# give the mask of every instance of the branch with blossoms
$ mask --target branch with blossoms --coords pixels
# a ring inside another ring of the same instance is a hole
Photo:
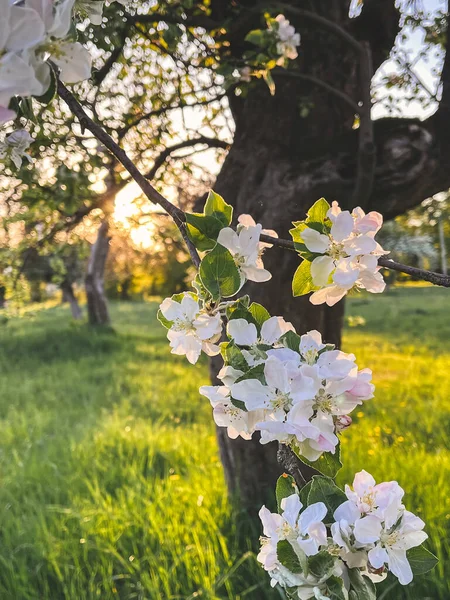
[[[226,429],[231,438],[249,439],[258,431],[262,445],[274,441],[317,472],[309,482],[284,474],[275,487],[279,512],[260,511],[264,534],[258,559],[271,578],[271,584],[281,586],[288,598],[331,600],[375,600],[377,583],[391,573],[404,586],[411,582],[414,574],[425,573],[436,564],[436,558],[421,545],[427,538],[424,522],[405,508],[402,489],[396,481],[377,484],[365,470],[355,475],[352,486],[338,487],[333,480],[341,467],[340,436],[352,423],[352,410],[375,397],[371,369],[358,367],[355,356],[324,343],[318,330],[301,335],[281,316],[271,316],[266,309],[246,296],[236,297],[247,281],[267,282],[272,276],[264,267],[262,254],[274,244],[298,252],[299,264],[292,281],[293,296],[310,295],[311,303],[334,305],[351,291],[384,292],[385,286],[380,267],[392,268],[450,288],[450,278],[389,261],[375,238],[383,223],[382,215],[356,208],[351,212],[321,198],[308,211],[305,219],[293,222],[292,241],[278,239],[275,231],[265,230],[248,215],[240,215],[233,228],[233,207],[211,190],[202,213],[186,213],[171,203],[152,186],[123,149],[92,119],[65,85],[90,77],[90,55],[73,34],[73,18],[81,12],[100,25],[103,0],[65,0],[19,4],[0,0],[3,23],[0,40],[0,122],[29,111],[31,96],[45,103],[57,92],[82,125],[118,159],[150,201],[162,207],[175,221],[198,271],[192,289],[163,300],[157,317],[166,330],[172,353],[195,365],[202,353],[224,359],[218,378],[223,385],[201,387],[199,392],[211,402],[215,424]],[[296,57],[300,37],[282,14],[275,19],[267,18],[267,30],[252,31],[247,38],[262,50],[253,61],[266,63],[265,78],[273,93],[270,70]],[[20,167],[31,140],[28,132],[16,131],[0,144],[0,156]],[[222,341],[224,324],[227,340]]]

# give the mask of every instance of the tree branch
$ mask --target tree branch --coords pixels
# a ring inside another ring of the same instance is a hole
[[[379,266],[407,274],[440,286],[446,287],[450,287],[450,276],[442,275],[442,274],[414,267],[411,267],[394,261],[385,257],[379,257],[378,262]],[[276,246],[290,250],[296,251],[295,243],[293,241],[276,238],[261,233],[260,240],[263,242],[269,243]]]
[[[150,180],[154,178],[158,170],[164,163],[167,158],[174,152],[181,149],[194,146],[198,144],[203,144],[213,148],[219,148],[228,149],[230,145],[226,142],[218,139],[205,136],[200,136],[193,139],[183,141],[166,148],[161,152],[155,160],[152,168],[145,175],[146,178]]]
[[[158,109],[153,110],[143,114],[136,118],[135,120],[119,129],[118,132],[119,139],[123,138],[129,130],[137,126],[143,121],[166,113],[172,110],[201,106],[208,105],[223,98],[227,95],[224,93],[213,98],[192,103],[180,102],[176,104],[164,106]],[[189,93],[195,95],[205,90],[203,90],[189,92]]]
[[[187,246],[194,265],[198,268],[201,261],[196,249],[187,235],[185,213],[166,199],[150,184],[146,178],[137,168],[121,147],[98,125],[91,120],[77,100],[65,86],[58,79],[58,93],[78,119],[83,130],[88,129],[121,163],[130,174],[150,201],[162,207],[172,218],[176,224]],[[436,273],[400,264],[383,257],[378,260],[380,266],[405,273],[440,286],[450,287],[450,276],[446,276]],[[295,245],[293,241],[285,240],[261,234],[260,239],[264,242],[295,251]]]
[[[357,164],[357,174],[355,186],[353,194],[353,203],[366,210],[372,193],[376,163],[376,149],[374,141],[373,123],[371,116],[371,83],[373,75],[373,69],[371,51],[370,46],[368,42],[361,42],[360,62],[359,67],[359,74],[362,108],[359,112],[360,116],[360,125],[358,149]]]
[[[139,186],[148,199],[153,203],[159,205],[172,217],[178,228],[187,246],[193,262],[197,268],[200,264],[200,259],[194,246],[187,235],[185,217],[185,213],[167,200],[152,186],[141,172],[137,168],[121,147],[98,125],[89,117],[77,100],[59,79],[58,82],[58,93],[73,113],[79,120],[82,130],[88,129],[122,164]]]
[[[293,78],[306,81],[312,83],[312,84],[325,90],[332,95],[338,98],[348,105],[355,114],[361,113],[362,109],[352,98],[345,93],[322,80],[316,77],[293,70],[277,69],[273,74],[278,77]]]

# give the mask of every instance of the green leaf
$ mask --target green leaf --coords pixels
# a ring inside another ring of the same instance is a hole
[[[296,352],[299,352],[300,340],[300,336],[292,331],[288,331],[280,337],[280,341],[284,347],[288,348]]]
[[[42,104],[46,105],[53,101],[55,97],[57,88],[57,79],[53,67],[49,63],[50,73],[50,84],[47,90],[43,95],[39,96],[34,96],[36,100]]]
[[[348,575],[351,583],[351,587],[356,593],[358,600],[376,600],[376,591],[374,583],[367,577],[363,576],[358,568],[353,568],[348,570]]]
[[[335,561],[334,557],[329,554],[328,551],[324,550],[315,555],[308,557],[308,564],[309,572],[314,576],[318,578],[325,577],[331,575],[335,567]]]
[[[25,118],[33,122],[33,123],[37,123],[36,117],[34,113],[33,104],[33,100],[31,96],[26,98],[22,98],[20,102],[20,114]]]
[[[309,261],[303,260],[297,269],[294,275],[292,283],[292,288],[293,296],[295,297],[304,295],[319,289],[318,287],[313,284],[311,273],[311,264]]]
[[[334,478],[343,465],[340,459],[340,445],[338,444],[336,448],[335,454],[328,452],[324,452],[319,459],[313,462],[308,460],[302,456],[297,446],[293,444],[290,447],[300,460],[320,473],[328,477]]]
[[[329,523],[333,522],[333,513],[341,504],[347,500],[345,493],[328,477],[313,476],[311,483],[311,487],[308,496],[308,505],[318,502],[322,502],[326,505],[328,512],[324,523]]]
[[[236,380],[236,383],[246,380],[251,379],[256,379],[265,385],[266,383],[264,375],[264,364],[260,364],[248,369],[248,365],[244,370],[249,369],[242,376]]]
[[[278,478],[276,486],[276,497],[277,501],[278,511],[281,515],[282,510],[281,507],[281,501],[285,498],[290,496],[294,493],[296,493],[297,489],[294,478],[285,473]]]
[[[190,239],[198,250],[209,250],[215,247],[219,233],[223,226],[222,222],[213,216],[207,216],[196,213],[186,213],[187,231]]]
[[[311,222],[316,223],[323,224],[327,218],[327,213],[330,208],[329,203],[323,198],[319,198],[307,212],[308,217],[307,222],[307,226],[311,228]]]
[[[347,592],[345,588],[343,580],[339,577],[332,575],[326,582],[326,583],[331,600],[347,600],[348,596]]]
[[[297,553],[287,540],[282,540],[277,543],[277,557],[280,563],[290,571],[293,573],[301,573],[308,574],[308,563],[306,555],[302,551]]]
[[[312,482],[313,481],[309,481],[299,490],[299,494],[301,502],[302,502],[303,506],[307,506],[308,504],[308,496],[311,488]]]
[[[204,208],[204,214],[210,216],[214,217],[222,223],[225,228],[231,223],[233,214],[233,207],[225,202],[223,198],[212,190],[211,190],[208,195]]]
[[[237,408],[245,412],[248,412],[244,402],[240,400],[238,400],[230,396],[231,403]]]
[[[246,35],[245,40],[246,41],[251,43],[257,46],[263,46],[264,42],[264,34],[262,30],[252,30]]]
[[[258,326],[259,330],[262,324],[270,318],[270,314],[265,307],[260,304],[254,302],[249,306],[249,311],[254,319],[254,320]]]
[[[157,316],[158,321],[162,324],[165,328],[170,329],[173,323],[165,318],[162,313],[160,309],[158,309]]]
[[[243,355],[240,349],[232,342],[225,342],[220,345],[221,349],[221,354],[224,360],[225,364],[242,371],[246,371],[248,368],[248,364]]]
[[[407,557],[414,575],[420,575],[426,573],[434,568],[438,562],[438,558],[434,554],[429,551],[422,545],[411,549],[407,553]]]
[[[221,297],[230,297],[237,293],[241,286],[241,281],[240,274],[232,256],[228,250],[218,243],[211,252],[210,252],[202,259],[199,271],[202,282],[206,289],[210,292],[214,299],[218,300]]]

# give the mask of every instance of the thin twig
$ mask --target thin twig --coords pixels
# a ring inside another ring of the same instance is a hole
[[[439,273],[434,272],[402,264],[385,257],[379,257],[378,262],[379,266],[407,274],[443,287],[450,287],[450,276],[443,275]],[[295,243],[293,241],[277,238],[263,234],[260,234],[260,241],[268,243],[290,250],[296,251]]]
[[[79,120],[83,132],[87,128],[122,164],[139,186],[148,199],[153,203],[162,207],[172,218],[176,224],[187,246],[194,265],[198,268],[200,264],[200,258],[195,247],[187,236],[185,213],[162,196],[149,182],[134,164],[123,149],[98,125],[89,117],[73,94],[66,88],[62,82],[58,80],[58,93],[65,102],[72,112]]]
[[[361,113],[362,107],[357,104],[352,98],[345,93],[322,80],[311,75],[292,70],[278,69],[274,72],[274,76],[289,78],[293,78],[309,82],[318,87],[320,87],[332,95],[336,96],[349,106],[354,113]]]

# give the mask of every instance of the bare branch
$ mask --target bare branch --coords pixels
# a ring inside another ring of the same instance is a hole
[[[361,113],[362,109],[352,98],[345,93],[322,80],[316,77],[296,71],[280,69],[275,71],[274,75],[278,77],[293,78],[309,82],[318,87],[320,87],[340,99],[350,107],[353,113]]]
[[[187,246],[193,262],[197,268],[200,264],[200,259],[194,246],[187,235],[185,217],[185,213],[167,200],[152,186],[141,172],[137,168],[121,147],[98,125],[89,117],[77,100],[61,81],[58,80],[58,93],[78,119],[82,130],[88,129],[122,164],[139,186],[148,199],[153,203],[161,206],[173,219],[179,229],[182,236]]]
[[[159,169],[164,163],[167,158],[174,152],[181,149],[191,147],[200,144],[206,145],[211,148],[218,148],[229,149],[229,143],[218,139],[205,136],[200,136],[196,138],[183,141],[166,148],[161,152],[155,160],[152,168],[144,175],[148,179],[153,179]]]

